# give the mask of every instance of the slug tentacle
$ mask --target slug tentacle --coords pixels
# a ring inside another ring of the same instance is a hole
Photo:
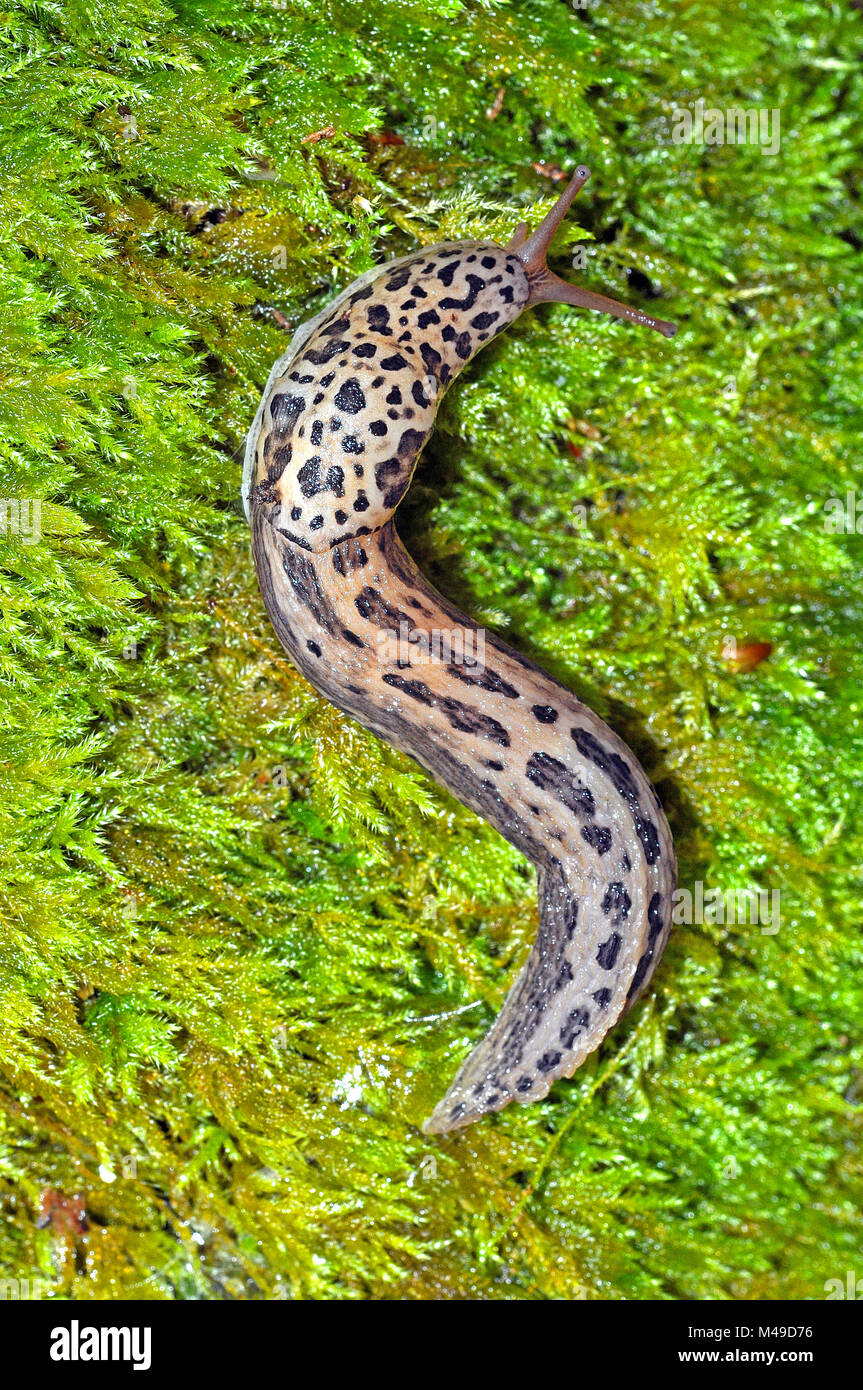
[[[273,370],[248,441],[245,484],[259,584],[277,635],[303,674],[332,702],[418,762],[532,860],[538,869],[540,922],[536,942],[491,1031],[471,1053],[425,1128],[441,1134],[511,1102],[540,1099],[558,1077],[571,1075],[647,985],[667,939],[676,866],[670,833],[656,794],[630,750],[596,715],[533,663],[485,632],[483,652],[476,626],[427,583],[397,537],[392,519],[432,425],[439,396],[465,362],[530,303],[555,295],[544,263],[548,242],[589,171],[581,167],[540,229],[503,249],[490,242],[445,243],[364,275],[299,333]]]

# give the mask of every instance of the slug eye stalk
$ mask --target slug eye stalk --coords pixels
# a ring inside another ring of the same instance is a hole
[[[560,302],[606,313],[630,322],[650,327],[670,338],[676,334],[678,325],[649,315],[629,305],[575,286],[555,275],[546,265],[547,252],[552,239],[577,194],[590,177],[590,169],[580,164],[567,186],[542,222],[530,236],[526,236],[527,226],[521,223],[506,249],[515,253],[523,263],[528,279],[530,294],[525,307],[541,302]]]

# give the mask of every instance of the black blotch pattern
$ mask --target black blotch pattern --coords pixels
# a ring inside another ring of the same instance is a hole
[[[351,414],[356,414],[365,408],[366,399],[357,379],[352,377],[347,379],[341,386],[335,398],[335,405],[346,413]]]
[[[546,705],[534,705],[532,708],[532,713],[539,722],[547,724],[552,724],[558,720],[558,713],[553,707]]]
[[[402,461],[415,458],[425,440],[427,432],[410,428],[402,432],[397,448],[397,454]]]
[[[535,785],[549,793],[583,819],[592,819],[595,813],[595,802],[590,789],[579,784],[575,777],[564,764],[543,752],[532,753],[526,767],[527,778]]]
[[[411,267],[403,266],[393,273],[392,277],[386,281],[385,288],[388,290],[395,290],[403,288],[408,282],[412,273]]]
[[[297,479],[304,497],[310,498],[321,492],[326,491],[327,485],[321,474],[321,458],[318,454],[305,461],[298,471]]]
[[[610,850],[612,843],[612,833],[609,827],[593,825],[588,825],[581,828],[580,832],[582,839],[592,847],[601,856],[605,854]]]
[[[350,342],[346,340],[339,340],[328,343],[323,349],[308,349],[304,355],[304,359],[315,365],[324,365],[350,347]],[[300,377],[301,382],[314,379]]]
[[[661,932],[664,925],[662,913],[662,895],[656,891],[652,896],[647,912],[649,928],[648,946],[638,961],[635,972],[627,993],[627,998],[631,998],[643,982],[654,955],[656,938]]]
[[[485,288],[485,280],[473,274],[468,274],[466,278],[469,289],[467,294],[461,301],[450,296],[444,297],[440,302],[440,308],[445,309],[453,309],[466,310],[472,308],[481,290]]]
[[[423,342],[420,347],[421,356],[427,369],[430,374],[437,375],[442,362],[442,357],[430,344]]]
[[[660,858],[659,836],[655,824],[642,813],[637,785],[625,760],[615,752],[606,750],[588,730],[573,727],[571,735],[581,753],[598,767],[612,782],[618,792],[628,803],[636,828],[636,834],[642,843],[647,863],[651,865]]]
[[[597,962],[603,969],[608,970],[613,968],[617,960],[622,942],[622,937],[614,931],[608,939],[599,946],[597,953]]]
[[[571,1050],[575,1039],[587,1028],[590,1022],[590,1014],[586,1008],[581,1007],[573,1010],[569,1013],[559,1033],[559,1038],[565,1050]]]
[[[274,396],[270,404],[270,412],[274,429],[279,433],[287,433],[292,430],[299,416],[306,407],[306,403],[303,397],[286,393],[281,393]]]
[[[273,482],[268,480],[263,480],[254,487],[250,493],[250,499],[253,504],[272,504],[277,500]]]
[[[387,673],[382,677],[385,683],[428,706],[437,706],[442,710],[453,728],[480,736],[505,746],[510,746],[509,734],[499,721],[451,697],[436,697],[425,682]]]
[[[601,910],[606,915],[614,914],[614,920],[616,924],[627,916],[631,907],[631,899],[623,883],[616,881],[608,884],[601,903]]]

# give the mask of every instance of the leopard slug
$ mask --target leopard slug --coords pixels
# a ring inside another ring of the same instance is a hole
[[[471,1052],[425,1126],[426,1133],[445,1134],[509,1104],[542,1099],[557,1078],[570,1077],[646,988],[667,940],[676,872],[672,836],[655,791],[628,747],[602,720],[533,662],[485,632],[483,661],[456,660],[459,650],[476,650],[479,629],[424,579],[395,532],[393,514],[408,487],[443,391],[477,352],[528,307],[540,301],[559,301],[603,311],[673,336],[676,326],[562,281],[545,266],[549,241],[590,172],[581,166],[541,225],[530,236],[522,223],[506,248],[486,240],[443,243],[377,267],[360,277],[297,333],[271,373],[247,441],[243,491],[260,589],[277,636],[303,675],[332,703],[427,769],[436,780],[491,824],[536,865],[540,929],[528,958],[490,1031]],[[421,659],[442,631],[452,644],[434,661]]]

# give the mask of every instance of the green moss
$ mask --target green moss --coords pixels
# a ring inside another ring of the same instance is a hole
[[[489,5],[443,0],[354,3],[13,3],[2,14],[4,184],[0,193],[0,497],[41,500],[41,538],[1,534],[3,758],[0,822],[0,1266],[5,1277],[43,1275],[58,1297],[820,1298],[859,1251],[860,1169],[851,1143],[860,1108],[861,537],[826,530],[823,504],[858,484],[860,424],[860,14],[850,6],[790,0],[779,13],[738,0],[570,7],[555,0]],[[679,847],[681,884],[782,890],[782,929],[701,923],[676,930],[649,998],[577,1075],[547,1099],[433,1143],[417,1127],[498,1007],[535,927],[534,883],[522,858],[410,764],[320,701],[281,654],[258,597],[238,498],[241,441],[286,332],[377,259],[449,236],[509,236],[524,210],[535,221],[555,192],[547,169],[589,162],[594,176],[556,245],[564,275],[576,244],[589,248],[583,283],[632,300],[651,284],[682,329],[674,343],[564,307],[534,311],[478,358],[448,398],[399,525],[417,560],[450,597],[538,660],[609,718],[659,782]],[[781,109],[782,147],[674,145],[671,112],[703,97],[709,106]],[[62,1215],[36,1229],[45,1191],[85,1200],[89,1232]],[[747,673],[720,656],[724,640],[772,642],[772,656]]]

